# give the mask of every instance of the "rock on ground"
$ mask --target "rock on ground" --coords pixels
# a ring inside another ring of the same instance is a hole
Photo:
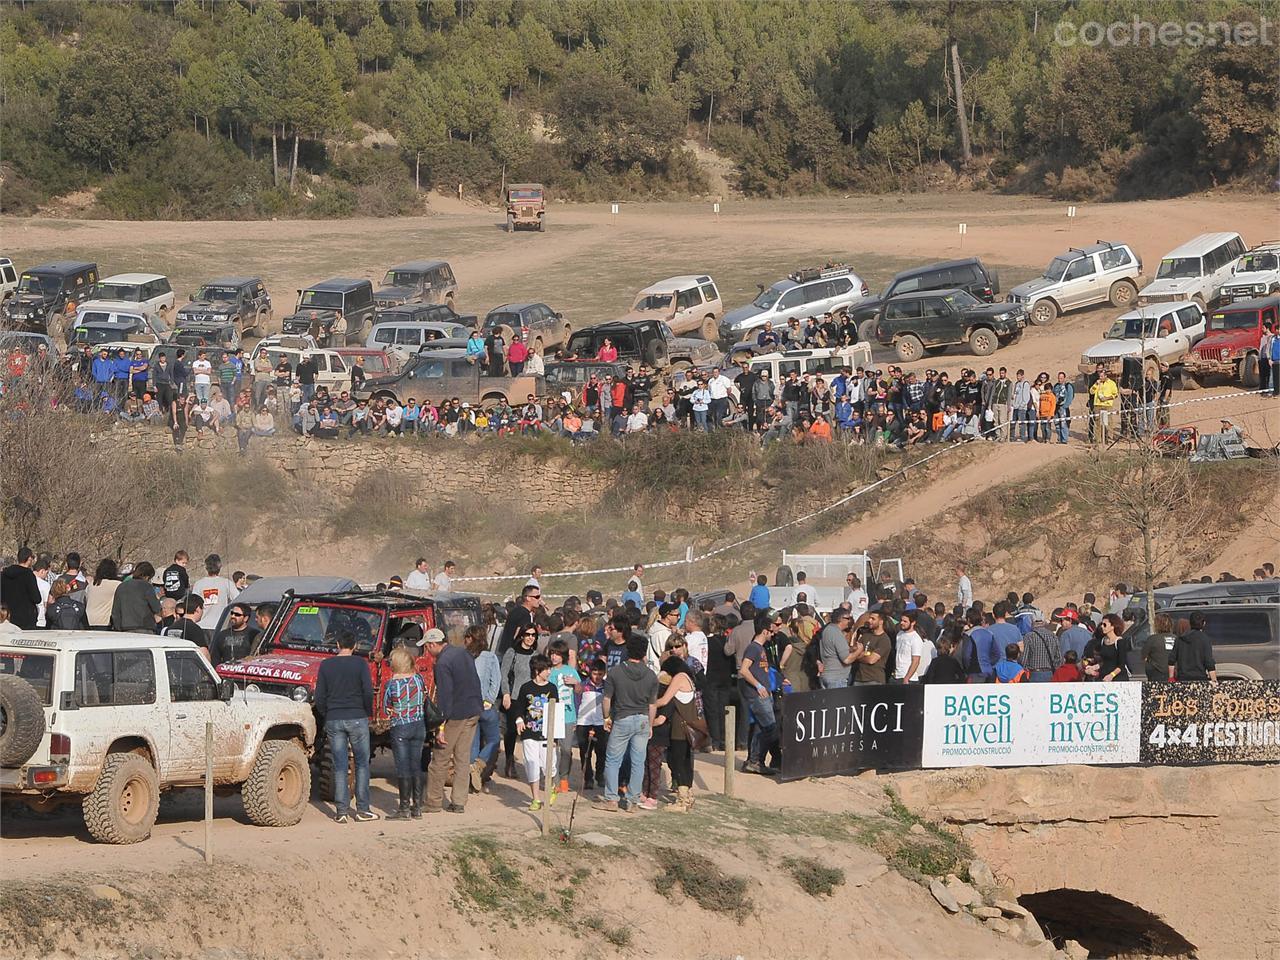
[[[953,914],[960,912],[960,907],[955,898],[942,881],[935,879],[929,883],[929,891],[941,906],[948,912]]]

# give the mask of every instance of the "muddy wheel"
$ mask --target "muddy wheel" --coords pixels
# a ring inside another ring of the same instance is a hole
[[[315,749],[315,771],[311,781],[318,799],[329,802],[333,802],[335,779],[331,753],[327,739],[317,738]]]
[[[508,215],[506,219],[506,232],[511,234],[514,230],[514,216]]]
[[[38,695],[30,683],[20,677],[12,675],[0,675],[0,765],[8,767],[19,767],[28,761],[39,746],[45,731],[45,714]]]
[[[1114,308],[1126,308],[1136,300],[1137,290],[1133,283],[1127,280],[1119,280],[1110,287],[1109,302]]]
[[[700,333],[703,339],[710,342],[714,342],[718,340],[718,329],[715,314],[709,314],[703,318],[700,327]]]
[[[546,232],[546,219],[545,215],[540,217],[538,222],[538,226],[537,228],[539,232]]]
[[[924,348],[920,339],[912,334],[904,334],[896,340],[894,344],[897,358],[902,362],[910,362],[920,359],[924,354]]]
[[[995,332],[987,328],[978,328],[971,333],[969,343],[971,351],[975,356],[988,356],[995,352],[999,345],[999,341]]]
[[[1037,325],[1045,325],[1051,323],[1059,314],[1058,307],[1052,300],[1043,299],[1036,302],[1029,314],[1030,320]]]
[[[875,343],[875,332],[877,320],[874,317],[863,320],[858,327],[858,336],[861,341],[870,344]]]
[[[1196,390],[1201,389],[1204,385],[1201,378],[1185,370],[1180,373],[1179,382],[1179,387],[1183,390]]]
[[[295,741],[266,741],[262,746],[248,778],[242,786],[242,799],[246,813],[252,822],[261,826],[281,827],[294,825],[300,821],[309,799],[311,784],[310,769],[306,755]]]
[[[101,843],[128,844],[148,839],[157,815],[159,803],[159,784],[156,770],[145,757],[132,753],[118,753],[107,756],[94,790],[83,799],[83,815],[88,832]]]
[[[1242,384],[1248,388],[1257,388],[1260,383],[1259,359],[1257,354],[1250,354],[1245,357],[1240,366]],[[1275,376],[1275,370],[1271,375]]]

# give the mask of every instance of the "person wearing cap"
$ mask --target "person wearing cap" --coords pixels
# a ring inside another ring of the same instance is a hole
[[[426,652],[433,656],[436,702],[444,721],[437,734],[428,772],[427,794],[424,809],[429,814],[445,809],[453,813],[462,813],[466,806],[470,780],[464,773],[470,766],[472,745],[475,739],[480,715],[484,708],[479,678],[473,659],[463,647],[448,643],[443,632],[437,628],[430,628],[424,635],[423,642]],[[451,801],[446,808],[444,802],[445,783],[452,769],[453,775]]]
[[[1075,651],[1078,660],[1083,659],[1085,648],[1092,638],[1092,630],[1080,624],[1078,612],[1073,607],[1057,608],[1053,613],[1053,619],[1061,624],[1063,628],[1059,634],[1058,639],[1060,650],[1064,656],[1069,651]]]

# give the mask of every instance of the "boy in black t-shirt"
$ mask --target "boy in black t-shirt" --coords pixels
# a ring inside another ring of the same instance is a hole
[[[547,761],[547,735],[555,733],[550,728],[554,720],[554,705],[558,698],[556,685],[549,683],[550,659],[543,655],[535,655],[530,660],[531,679],[520,687],[514,702],[514,715],[517,732],[521,740],[522,758],[526,777],[531,793],[530,811],[536,811],[542,808],[540,785]]]

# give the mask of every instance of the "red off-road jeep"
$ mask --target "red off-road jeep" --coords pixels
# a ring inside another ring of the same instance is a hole
[[[356,637],[355,656],[367,659],[375,690],[374,714],[370,719],[372,753],[389,746],[388,727],[382,705],[384,687],[392,673],[387,657],[400,631],[411,622],[424,630],[439,627],[451,643],[461,644],[467,627],[482,623],[480,601],[474,596],[451,594],[429,598],[397,591],[296,595],[286,592],[270,625],[256,641],[249,656],[241,660],[224,663],[217,668],[219,675],[243,687],[290,697],[296,701],[312,701],[320,663],[337,654],[336,637],[340,631],[350,630]],[[313,756],[318,769],[314,780],[322,798],[332,799],[333,773],[329,750],[324,739],[322,718],[317,717],[316,747]],[[433,658],[422,650],[416,668],[432,688]]]

